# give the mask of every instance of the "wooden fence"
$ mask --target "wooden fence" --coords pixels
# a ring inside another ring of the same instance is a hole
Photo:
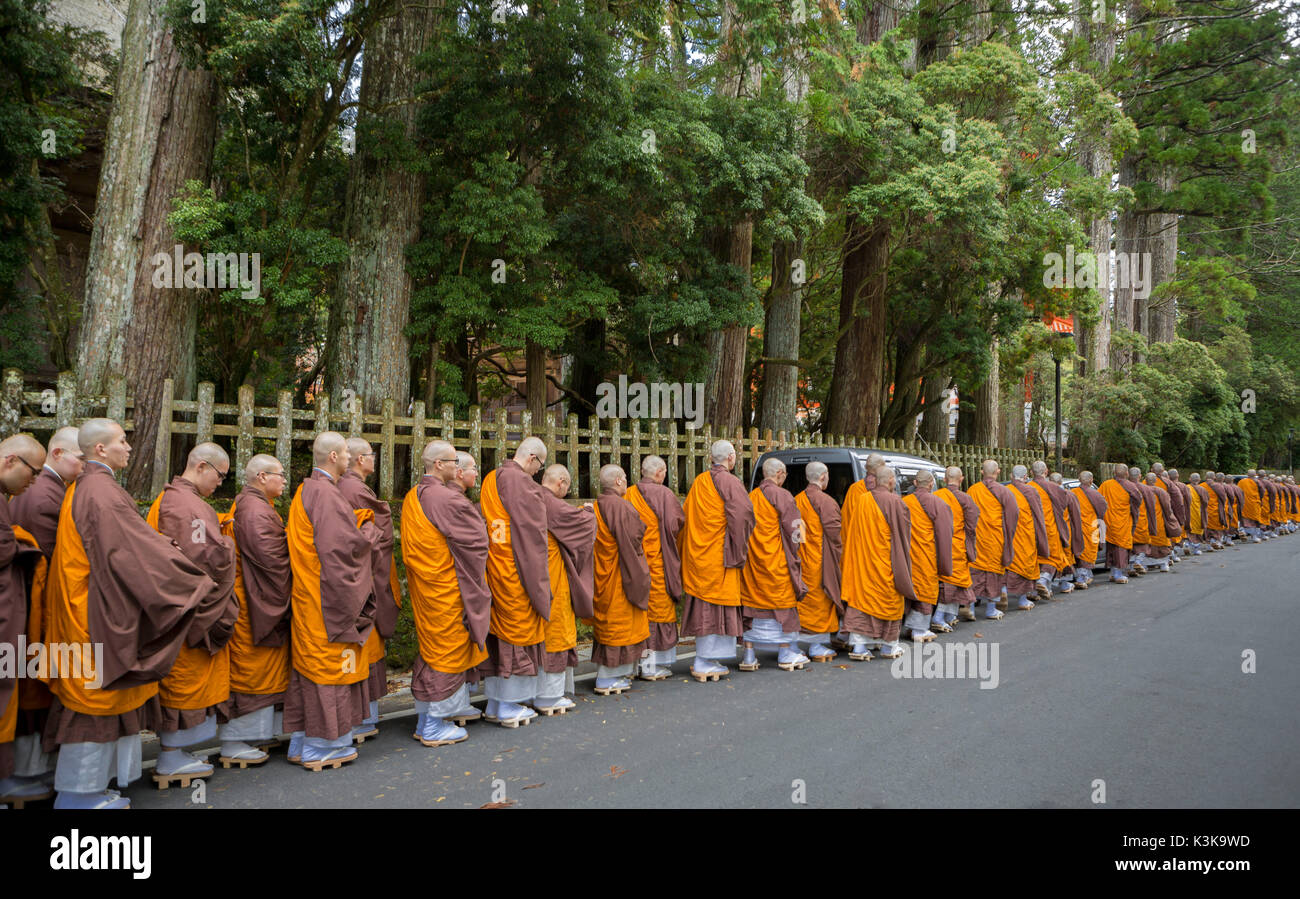
[[[708,451],[714,440],[727,438],[735,445],[738,458],[737,473],[746,479],[764,451],[799,447],[844,446],[913,453],[947,466],[960,466],[969,484],[978,478],[979,463],[988,458],[998,459],[1007,478],[1012,464],[1028,464],[1037,456],[1033,450],[947,444],[928,447],[909,441],[883,439],[867,442],[861,437],[736,429],[724,432],[706,424],[698,429],[684,428],[677,421],[590,419],[589,427],[580,427],[573,413],[561,424],[551,412],[536,429],[527,410],[513,422],[499,409],[485,418],[478,406],[470,407],[468,420],[457,420],[449,403],[430,418],[422,402],[414,402],[409,416],[396,416],[392,400],[383,401],[380,414],[364,414],[362,397],[352,399],[345,410],[333,411],[326,396],[318,397],[310,409],[293,409],[291,391],[279,390],[275,406],[257,406],[252,385],[241,386],[236,404],[216,403],[213,383],[199,384],[196,400],[174,399],[172,381],[166,381],[159,415],[162,423],[153,448],[135,447],[136,452],[153,451],[152,494],[159,492],[179,466],[171,459],[172,434],[192,435],[197,442],[215,440],[232,450],[232,467],[241,488],[245,464],[257,452],[273,453],[289,472],[295,444],[303,451],[319,431],[332,429],[367,440],[378,449],[379,495],[393,499],[399,454],[410,460],[406,470],[413,485],[424,471],[420,456],[428,440],[443,439],[473,456],[484,473],[505,459],[522,437],[533,434],[543,439],[550,452],[548,462],[560,462],[570,470],[572,498],[596,496],[599,467],[612,462],[623,465],[632,481],[638,478],[642,458],[653,453],[668,461],[668,485],[681,494],[698,473],[708,469]],[[21,371],[7,369],[0,398],[0,436],[22,431],[45,432],[100,416],[116,419],[132,433],[135,409],[122,378],[111,378],[107,395],[77,396],[73,372],[60,373],[56,389],[27,390]]]

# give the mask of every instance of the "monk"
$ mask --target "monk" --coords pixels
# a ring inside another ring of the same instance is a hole
[[[882,658],[899,658],[903,652],[899,639],[906,603],[916,601],[911,572],[911,523],[907,505],[894,492],[897,475],[891,466],[882,464],[872,472],[874,488],[868,489],[865,480],[856,482],[847,491],[843,509],[843,530],[844,548],[842,594],[846,605],[844,623],[850,634],[850,660],[863,661],[872,659],[870,648],[877,647]]]
[[[915,475],[913,492],[904,498],[910,517],[910,549],[911,577],[915,599],[909,601],[902,626],[907,628],[914,643],[924,643],[935,639],[930,624],[939,599],[941,577],[952,575],[954,533],[952,512],[948,505],[933,495],[934,475],[924,468]]]
[[[1126,488],[1137,505],[1139,513],[1134,526],[1133,547],[1133,555],[1129,562],[1134,572],[1140,576],[1145,574],[1150,563],[1148,552],[1151,547],[1151,532],[1154,513],[1154,499],[1149,488],[1143,483],[1141,468],[1132,465],[1129,469],[1129,477],[1125,484]]]
[[[1016,491],[1019,511],[1013,543],[1013,559],[1007,571],[1007,596],[1016,598],[1017,610],[1031,610],[1035,604],[1028,597],[1032,592],[1043,598],[1050,598],[1050,576],[1045,579],[1037,560],[1047,556],[1048,540],[1043,506],[1036,489],[1029,481],[1029,471],[1024,465],[1015,465],[1012,471],[1013,478],[1008,488]]]
[[[366,482],[376,469],[376,453],[368,442],[360,438],[351,438],[346,442],[350,460],[348,469],[338,483],[339,490],[354,511],[370,510],[373,514],[373,522],[380,535],[377,555],[374,559],[374,600],[376,608],[375,623],[364,649],[363,658],[368,668],[368,675],[365,685],[367,715],[352,735],[359,744],[378,734],[379,702],[387,693],[387,672],[385,658],[385,642],[394,632],[401,603],[401,589],[394,557],[395,538],[390,505],[377,497]]]
[[[1107,515],[1109,505],[1106,499],[1094,486],[1094,474],[1086,470],[1079,473],[1079,485],[1069,491],[1077,499],[1080,514],[1082,545],[1077,557],[1075,581],[1077,588],[1085,589],[1091,586],[1093,575],[1092,567],[1095,563],[1102,540],[1101,526]]]
[[[1179,521],[1183,531],[1183,536],[1179,546],[1179,554],[1180,560],[1192,558],[1194,550],[1191,529],[1192,512],[1191,507],[1190,489],[1186,483],[1182,482],[1178,470],[1171,468],[1167,473],[1169,482],[1177,493],[1181,495],[1182,511]],[[1175,515],[1179,514],[1175,508]]]
[[[1226,503],[1226,496],[1216,481],[1216,472],[1208,471],[1203,474],[1203,485],[1206,489],[1208,526],[1207,533],[1213,550],[1220,550],[1229,545],[1226,532],[1226,523],[1224,507]]]
[[[197,609],[207,610],[227,599],[221,587],[141,518],[132,499],[114,478],[128,463],[131,448],[120,425],[108,419],[90,419],[79,428],[78,443],[86,466],[68,491],[61,509],[47,587],[47,644],[96,646],[93,671],[87,671],[84,656],[67,671],[51,670],[49,685],[54,695],[43,737],[44,751],[60,748],[55,774],[56,808],[128,808],[130,802],[107,788],[111,777],[123,788],[141,775],[141,730],[158,728],[162,713],[158,700],[159,682],[172,668],[183,643],[194,629]]]
[[[646,655],[641,661],[637,677],[651,681],[666,679],[672,673],[668,667],[676,661],[676,647],[678,643],[677,604],[683,592],[678,539],[685,520],[680,501],[672,490],[666,486],[667,464],[659,455],[649,455],[642,461],[640,482],[627,489],[625,497],[637,510],[646,528],[643,546],[651,577],[649,618],[650,630]]]
[[[532,479],[546,464],[547,448],[539,438],[529,436],[522,440],[513,457],[485,476],[480,491],[480,509],[488,527],[490,542],[486,574],[493,598],[487,647],[489,658],[484,666],[487,719],[515,729],[537,717],[537,712],[522,705],[535,700],[545,647],[545,626],[551,615],[552,596],[548,574],[546,501],[541,487]]]
[[[577,665],[577,620],[593,618],[594,582],[593,556],[597,527],[593,503],[575,507],[564,500],[572,484],[566,466],[556,464],[546,468],[542,481],[547,515],[548,573],[552,597],[551,615],[545,626],[545,646],[534,709],[548,716],[565,713],[576,704],[565,695],[574,692],[574,672]]]
[[[83,468],[83,456],[78,445],[78,430],[75,426],[57,429],[47,444],[45,462],[40,473],[26,491],[12,497],[8,507],[14,525],[30,534],[39,548],[46,565],[44,575],[33,577],[29,583],[28,619],[24,630],[31,657],[45,640],[46,586],[48,582],[48,566],[52,559],[57,537],[57,524],[67,487],[77,479]],[[52,783],[56,759],[42,750],[41,739],[53,694],[41,679],[27,677],[18,686],[18,713],[13,747],[15,760],[14,776],[29,782],[36,779]],[[4,802],[4,792],[0,789],[0,803]]]
[[[971,568],[977,557],[977,542],[979,511],[973,499],[961,489],[964,478],[962,470],[955,465],[945,469],[945,486],[933,494],[948,505],[953,523],[951,574],[939,576],[940,590],[938,603],[931,621],[931,630],[943,633],[951,633],[957,620],[975,620],[971,606],[975,601]]]
[[[1139,501],[1128,488],[1129,468],[1121,464],[1115,464],[1111,478],[1102,482],[1098,491],[1106,503],[1107,509],[1104,515],[1106,534],[1106,555],[1111,582],[1123,584],[1129,583],[1127,573],[1130,569],[1130,553],[1134,547],[1134,531],[1137,524],[1139,512]]]
[[[1157,488],[1158,479],[1155,471],[1148,471],[1145,477],[1145,485],[1147,494],[1152,497],[1154,514],[1151,520],[1149,557],[1155,565],[1155,569],[1166,573],[1171,572],[1172,538],[1182,532],[1174,516],[1167,492]]]
[[[865,489],[870,490],[875,489],[875,477],[874,473],[877,468],[885,463],[884,455],[872,451],[863,462],[864,475],[863,480]],[[842,615],[841,618],[841,630],[831,639],[830,648],[848,650],[852,648],[849,642],[849,632],[844,628]]]
[[[1171,562],[1176,563],[1181,561],[1180,546],[1185,539],[1185,533],[1187,525],[1187,517],[1184,499],[1182,493],[1173,483],[1171,472],[1166,471],[1162,463],[1158,461],[1153,463],[1151,470],[1156,474],[1156,488],[1165,492],[1169,501],[1169,505],[1174,519],[1179,525],[1179,537],[1171,540]]]
[[[478,466],[476,460],[466,452],[457,452],[455,474],[448,485],[465,495],[476,485],[478,476]]]
[[[755,527],[750,536],[746,561],[741,578],[742,614],[745,620],[744,658],[738,667],[743,671],[758,671],[755,645],[778,647],[778,668],[789,671],[804,669],[810,660],[798,650],[799,617],[797,607],[806,594],[798,552],[798,542],[803,539],[803,525],[793,496],[782,487],[787,474],[785,464],[774,457],[763,462],[763,479],[748,496],[755,515]]]
[[[1267,474],[1264,470],[1260,470],[1261,485],[1264,489],[1266,501],[1262,503],[1261,513],[1265,516],[1264,536],[1269,539],[1280,535],[1277,525],[1277,488],[1274,482],[1275,476]]]
[[[999,483],[1000,465],[994,460],[985,460],[981,466],[981,481],[973,485],[968,492],[978,511],[976,538],[976,559],[971,563],[973,588],[976,599],[985,603],[986,618],[995,620],[1003,618],[1003,611],[996,606],[1008,581],[1006,576],[1014,556],[1014,544],[1020,513],[1020,502],[1011,490]]]
[[[369,710],[364,686],[370,672],[363,651],[375,624],[374,557],[382,538],[369,510],[357,513],[338,487],[351,462],[346,441],[338,432],[322,431],[312,445],[313,470],[299,485],[289,508],[287,535],[292,572],[291,642],[292,668],[284,708],[284,725],[291,734],[287,760],[314,771],[337,767],[358,757],[352,734]]]
[[[800,634],[798,639],[809,644],[808,658],[816,662],[831,662],[837,657],[829,643],[831,634],[837,633],[844,609],[841,591],[841,571],[843,551],[840,507],[825,491],[829,483],[829,470],[823,462],[811,461],[805,468],[806,487],[795,499],[803,529],[803,538],[798,544],[801,570],[808,592],[798,606]]]
[[[1201,483],[1201,475],[1194,472],[1189,476],[1189,538],[1194,556],[1203,554],[1205,550],[1214,551],[1210,542],[1208,522],[1209,492]]]
[[[402,506],[401,542],[419,651],[412,666],[411,687],[417,714],[414,737],[427,747],[450,745],[468,739],[464,723],[480,716],[469,700],[469,685],[479,680],[478,666],[488,658],[487,644],[492,599],[485,578],[490,542],[484,521],[457,484],[457,454],[449,442],[434,439],[422,452],[424,474],[419,483],[407,493]]]
[[[646,527],[636,510],[624,497],[627,489],[626,473],[619,465],[602,466],[599,475],[600,493],[595,504],[597,529],[594,551],[594,601],[592,662],[598,666],[594,691],[600,695],[619,694],[631,688],[630,677],[636,669],[649,637],[650,574],[643,548]]]
[[[683,507],[685,523],[678,537],[683,579],[683,606],[681,636],[696,636],[692,674],[698,681],[715,680],[730,673],[718,660],[736,658],[736,640],[743,632],[741,608],[741,578],[755,521],[755,510],[740,480],[731,472],[737,462],[734,447],[728,440],[715,441],[710,450],[711,468],[695,478]]]
[[[283,730],[283,709],[291,671],[289,654],[292,569],[284,523],[274,505],[287,489],[287,475],[278,459],[268,454],[255,454],[245,466],[244,486],[231,509],[227,529],[235,551],[235,592],[240,608],[229,647],[230,720],[217,729],[222,748],[219,759],[225,767],[233,763],[256,764],[266,760],[266,753],[256,748],[256,744],[269,742]]]
[[[1051,472],[1049,479],[1061,492],[1065,505],[1064,521],[1067,533],[1062,535],[1063,549],[1069,565],[1069,572],[1064,577],[1064,586],[1069,586],[1073,589],[1087,589],[1087,579],[1091,574],[1090,566],[1086,576],[1080,572],[1080,556],[1083,551],[1082,516],[1080,505],[1077,496],[1063,487],[1063,475],[1059,472]],[[1085,564],[1091,566],[1092,559]]]
[[[1047,534],[1047,552],[1038,558],[1039,572],[1037,591],[1045,590],[1048,597],[1055,591],[1066,595],[1074,589],[1072,568],[1074,557],[1070,547],[1070,535],[1069,504],[1065,490],[1050,480],[1048,466],[1044,460],[1035,460],[1030,467],[1032,478],[1028,483],[1030,487],[1036,491],[1044,517],[1044,524]]]
[[[211,442],[197,444],[188,456],[185,470],[168,484],[151,505],[147,519],[150,526],[177,545],[186,556],[218,585],[219,596],[197,608],[191,630],[172,668],[158,686],[163,715],[158,731],[161,747],[153,778],[161,789],[175,781],[186,787],[188,777],[207,777],[214,767],[185,749],[216,737],[218,724],[228,721],[230,691],[228,646],[239,612],[239,602],[234,592],[235,570],[234,547],[221,532],[221,523],[214,508],[203,500],[217,489],[229,473],[230,461],[225,449]],[[258,751],[246,760],[254,763],[266,761],[266,753]]]
[[[1261,494],[1263,490],[1256,479],[1258,475],[1256,470],[1252,468],[1247,471],[1245,476],[1237,481],[1237,485],[1242,491],[1242,525],[1252,543],[1262,543],[1261,522],[1263,517],[1261,510]]]
[[[15,651],[29,627],[28,586],[35,578],[37,565],[46,565],[41,550],[34,537],[11,520],[11,501],[25,492],[42,472],[47,452],[29,435],[19,434],[0,441],[0,647]],[[53,791],[38,776],[17,776],[14,740],[19,712],[19,672],[0,672],[0,804],[17,804],[49,798]],[[16,665],[26,666],[26,657],[14,659]]]

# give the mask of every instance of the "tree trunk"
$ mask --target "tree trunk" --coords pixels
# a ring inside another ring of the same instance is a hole
[[[167,219],[173,200],[189,180],[208,181],[216,127],[217,89],[210,72],[186,69],[163,16],[164,0],[132,0],[122,35],[120,65],[107,132],[87,268],[86,291],[77,349],[78,392],[103,393],[109,374],[122,373],[134,398],[134,429],[130,439],[135,448],[127,473],[127,488],[138,496],[148,489],[164,379],[174,378],[176,398],[190,397],[194,388],[194,347],[199,289],[183,287],[183,272],[172,272],[174,287],[154,287],[154,255],[165,252],[170,258],[177,243]]]
[[[1145,289],[1153,291],[1158,287],[1174,279],[1176,274],[1179,227],[1177,214],[1159,213],[1148,216],[1148,246],[1150,255],[1150,267],[1144,271],[1147,279]],[[1176,300],[1171,293],[1157,299],[1153,298],[1147,304],[1149,342],[1171,342],[1175,339],[1176,323]],[[1157,182],[1163,191],[1170,192],[1175,189],[1174,176],[1166,171],[1157,176]]]
[[[777,242],[772,249],[772,287],[765,313],[763,336],[763,357],[767,359],[797,360],[800,351],[801,313],[807,275],[803,258],[804,241]],[[797,365],[778,362],[764,361],[762,391],[758,421],[759,430],[771,429],[774,434],[782,430],[792,435],[795,429],[799,370]],[[806,47],[800,43],[791,48],[791,63],[782,69],[782,80],[787,102],[796,107],[803,103],[809,84]],[[796,265],[799,269],[796,284]]]
[[[933,446],[949,443],[949,416],[946,410],[946,399],[943,394],[950,380],[946,374],[932,375],[926,377],[923,385],[925,401],[924,411],[920,431],[921,437],[929,444]]]
[[[531,413],[535,433],[543,427],[547,405],[548,383],[546,376],[547,351],[544,346],[530,339],[526,343],[526,367],[525,371],[526,383],[526,407]]]
[[[730,323],[710,332],[707,338],[709,357],[708,375],[705,388],[705,416],[717,433],[731,432],[747,423],[746,358],[748,323],[743,321]],[[746,64],[742,50],[746,39],[745,28],[733,0],[724,0],[722,12],[722,42],[718,52],[720,72],[716,89],[720,96],[753,98],[757,96],[761,83],[761,66]],[[749,213],[718,235],[716,251],[720,259],[740,269],[742,273],[742,286],[750,283],[752,256],[753,219]]]
[[[344,232],[350,251],[341,268],[329,326],[331,338],[327,381],[336,399],[347,389],[364,399],[366,412],[378,413],[384,399],[392,398],[398,414],[404,414],[409,404],[411,375],[410,344],[405,330],[409,322],[412,280],[407,270],[406,250],[418,237],[424,194],[424,177],[403,164],[384,159],[384,126],[394,124],[413,140],[416,115],[414,95],[419,76],[413,60],[429,46],[441,20],[440,4],[421,0],[400,0],[395,14],[381,21],[365,47],[355,152],[349,174]]]
[[[958,426],[958,443],[992,447],[998,445],[998,427],[1000,415],[1000,373],[998,343],[995,339],[992,344],[992,360],[988,375],[983,383],[972,389],[959,389],[959,395],[962,400],[962,407],[959,411]],[[965,408],[968,401],[972,409]]]
[[[1099,295],[1099,320],[1095,325],[1085,326],[1076,321],[1075,338],[1078,352],[1083,358],[1080,374],[1091,374],[1109,367],[1111,322],[1110,301],[1110,249],[1112,230],[1109,214],[1101,212],[1085,222],[1089,235],[1089,249],[1095,256],[1097,264],[1097,291]],[[1116,45],[1115,31],[1109,11],[1105,22],[1091,22],[1094,6],[1084,0],[1075,0],[1075,30],[1088,42],[1090,67],[1095,78],[1103,84],[1114,58]],[[1114,163],[1109,147],[1108,131],[1097,135],[1084,128],[1080,135],[1080,151],[1081,163],[1090,177],[1110,184]]]
[[[858,435],[873,441],[878,434],[883,378],[888,247],[888,229],[882,225],[867,225],[851,213],[846,223],[845,259],[842,271],[839,326],[842,333],[837,343],[829,399],[828,428],[832,433]]]

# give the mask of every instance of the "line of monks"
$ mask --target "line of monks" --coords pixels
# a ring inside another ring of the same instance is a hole
[[[566,501],[571,479],[564,465],[548,466],[546,444],[530,436],[482,483],[477,507],[466,495],[479,479],[473,458],[438,439],[423,450],[424,475],[403,500],[400,542],[418,647],[410,681],[417,714],[413,737],[429,748],[465,741],[473,719],[513,728],[572,708],[579,619],[592,626],[596,694],[608,695],[669,676],[680,637],[694,637],[693,678],[718,681],[743,648],[739,669],[756,671],[761,650],[788,671],[835,659],[838,648],[857,661],[901,655],[903,631],[918,644],[950,632],[982,603],[986,619],[1088,586],[1102,541],[1114,583],[1245,538],[1255,543],[1295,531],[1300,521],[1300,492],[1292,480],[1253,470],[1233,484],[1218,472],[1180,482],[1177,471],[1117,468],[1098,488],[1087,471],[1072,490],[1041,461],[1015,468],[1004,486],[996,461],[983,462],[980,481],[963,492],[961,469],[948,468],[943,489],[923,470],[911,495],[898,496],[896,472],[874,453],[840,507],[827,492],[827,466],[809,462],[804,491],[790,495],[783,462],[765,460],[760,485],[745,492],[729,441],[711,446],[711,467],[694,480],[683,504],[665,484],[666,462],[650,455],[635,486],[616,464],[600,469],[598,499],[578,506]],[[131,451],[120,424],[100,418],[56,432],[45,449],[25,434],[0,442],[0,650],[26,645],[17,673],[0,663],[0,802],[19,805],[56,794],[55,808],[129,808],[119,789],[141,776],[142,730],[157,732],[161,747],[153,777],[161,788],[213,774],[213,766],[187,749],[216,738],[224,768],[262,764],[276,735],[289,734],[288,761],[319,772],[358,758],[357,744],[378,732],[378,701],[388,688],[383,656],[402,602],[392,510],[367,487],[376,455],[367,442],[324,431],[313,441],[313,469],[293,494],[286,522],[274,508],[288,481],[279,460],[259,454],[247,462],[244,487],[225,514],[205,502],[230,473],[230,459],[217,444],[200,443],[143,518],[116,479]],[[481,682],[487,704],[482,713],[470,703],[470,686]]]

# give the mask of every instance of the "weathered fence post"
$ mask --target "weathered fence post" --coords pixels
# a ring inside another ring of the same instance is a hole
[[[412,403],[412,417],[410,459],[410,482],[409,487],[413,487],[419,483],[424,471],[422,456],[423,450],[426,443],[425,432],[425,404],[421,399]]]
[[[283,469],[286,481],[291,477],[291,464],[292,442],[294,426],[292,403],[292,393],[287,390],[280,390],[277,397],[277,430],[275,454]]]
[[[391,500],[393,496],[396,463],[395,454],[396,445],[395,440],[394,402],[391,398],[383,399],[381,406],[382,419],[380,440],[382,448],[379,484],[381,497],[386,500]]]
[[[3,397],[0,401],[0,438],[6,438],[18,432],[21,417],[23,385],[22,374],[18,369],[8,368],[4,372]]]
[[[118,373],[108,376],[108,399],[106,411],[106,417],[123,424],[126,420],[126,382],[124,377]],[[80,411],[76,417],[80,418]]]
[[[215,385],[211,382],[200,382],[198,387],[196,437],[196,443],[211,442],[213,436]]]
[[[244,383],[238,390],[238,434],[236,440],[236,449],[234,465],[236,469],[236,483],[238,490],[245,486],[245,468],[254,454],[254,404],[255,396],[253,386]]]
[[[56,428],[68,427],[75,424],[77,416],[76,377],[73,371],[61,371],[57,377],[57,403],[55,415]]]
[[[164,380],[159,405],[159,418],[154,450],[154,460],[152,472],[151,496],[155,496],[162,491],[169,478],[171,461],[170,457],[172,416],[172,407],[174,395],[174,381],[170,378]],[[137,419],[140,410],[135,411]]]

